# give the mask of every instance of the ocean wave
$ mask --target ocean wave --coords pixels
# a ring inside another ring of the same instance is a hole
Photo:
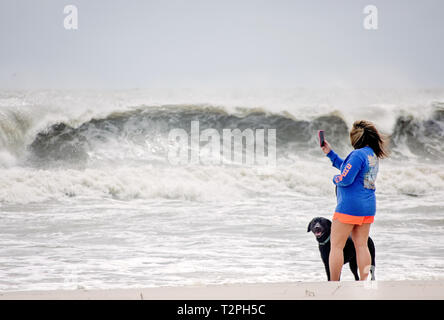
[[[168,151],[168,134],[173,129],[182,129],[190,135],[192,121],[198,121],[200,130],[213,128],[220,133],[222,143],[222,130],[227,129],[239,129],[243,131],[247,129],[276,129],[276,143],[279,150],[303,150],[312,149],[317,145],[316,131],[324,127],[331,143],[341,150],[346,149],[345,138],[348,131],[344,120],[338,115],[333,114],[317,117],[311,121],[294,119],[286,115],[274,114],[259,110],[241,110],[236,114],[231,114],[220,108],[212,106],[201,106],[175,105],[158,107],[141,107],[134,110],[123,112],[115,112],[103,119],[93,119],[77,127],[73,127],[63,123],[57,123],[38,133],[33,142],[28,146],[33,160],[41,162],[67,160],[78,162],[83,162],[92,157],[106,157],[106,151],[113,150],[109,153],[110,158],[117,159],[122,152],[126,155],[132,154],[131,150],[145,148],[145,160],[162,157],[165,159]]]
[[[234,167],[210,166],[162,167],[150,165],[138,166],[102,166],[97,168],[75,169],[38,169],[17,167],[6,169],[0,169],[0,203],[21,204],[51,201],[65,201],[81,199],[115,199],[125,201],[140,199],[161,199],[193,201],[227,201],[263,198],[280,196],[307,199],[321,198],[325,201],[335,202],[334,187],[331,179],[337,172],[326,158],[321,161],[308,161],[301,159],[296,163],[274,167]],[[377,182],[377,195],[387,198],[399,195],[417,198],[420,205],[426,196],[435,196],[434,205],[442,204],[444,185],[444,171],[442,165],[419,165],[411,163],[400,164],[387,160],[382,163]]]
[[[310,120],[300,120],[288,114],[275,114],[260,110],[238,110],[238,113],[229,113],[221,107],[188,105],[172,105],[159,107],[147,106],[124,112],[114,112],[104,118],[90,120],[77,127],[70,126],[62,122],[55,124],[38,133],[29,147],[33,160],[47,163],[47,160],[84,162],[97,153],[102,152],[101,158],[106,157],[103,151],[106,145],[114,150],[108,155],[115,159],[123,151],[127,156],[134,149],[146,148],[147,157],[142,160],[166,158],[168,150],[168,132],[173,129],[184,129],[189,135],[191,121],[199,121],[200,130],[212,128],[221,133],[223,129],[254,129],[276,129],[276,140],[279,156],[302,150],[312,151],[317,149],[316,130],[324,129],[330,143],[339,151],[349,150],[348,139],[348,129],[346,123],[340,114],[333,113],[320,116]],[[427,159],[438,159],[443,157],[444,151],[442,140],[444,133],[444,110],[439,105],[428,119],[416,119],[411,115],[402,115],[398,117],[391,137],[392,147],[395,156],[409,156],[401,151],[403,147],[407,147],[413,155]]]
[[[430,117],[426,119],[417,119],[412,115],[403,115],[397,118],[391,140],[394,146],[395,152],[402,153],[402,146],[406,147],[411,153],[419,157],[425,157],[435,159],[442,159],[444,155],[444,146],[442,142],[444,137],[444,104],[440,103],[437,103]]]
[[[376,104],[370,104],[374,93],[365,91],[363,102],[357,103],[364,92],[347,91],[341,95],[336,92],[314,92],[307,90],[253,92],[212,95],[189,94],[188,90],[175,95],[168,91],[157,93],[134,90],[127,92],[96,93],[54,92],[0,92],[0,167],[7,167],[25,165],[49,167],[71,166],[84,168],[99,162],[118,162],[139,161],[145,163],[166,163],[169,144],[168,133],[171,129],[184,129],[189,135],[191,121],[199,121],[200,131],[214,127],[220,134],[222,129],[276,129],[277,156],[289,158],[303,151],[307,156],[319,156],[316,132],[320,128],[326,131],[326,137],[338,152],[345,153],[351,150],[349,143],[348,131],[353,120],[360,118],[372,120],[386,133],[390,135],[392,156],[398,159],[405,158],[438,161],[444,157],[442,141],[444,130],[442,92],[410,92],[404,100],[405,92],[384,92],[375,97]],[[207,104],[197,101],[213,101]],[[179,103],[179,101],[192,101],[189,103]]]

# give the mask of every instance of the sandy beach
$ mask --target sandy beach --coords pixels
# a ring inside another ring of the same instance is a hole
[[[307,282],[260,284],[238,284],[206,286],[165,287],[132,289],[80,290],[27,291],[0,293],[0,300],[137,300],[257,300],[297,300],[302,299],[306,300],[339,299],[379,299],[384,300],[423,299],[444,300],[444,279],[436,281],[391,281],[357,282],[348,281],[340,282]]]

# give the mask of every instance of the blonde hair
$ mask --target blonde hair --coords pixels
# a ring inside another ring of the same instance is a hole
[[[389,154],[387,149],[388,145],[388,138],[384,135],[380,134],[373,123],[369,121],[363,120],[358,120],[353,123],[352,131],[351,129],[350,134],[350,140],[352,145],[355,149],[359,149],[367,146],[371,147],[378,158],[386,158]]]

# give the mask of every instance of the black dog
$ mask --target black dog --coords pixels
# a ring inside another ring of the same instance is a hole
[[[308,226],[307,232],[312,231],[316,237],[316,238],[319,243],[319,249],[325,268],[328,280],[330,281],[329,259],[330,247],[331,221],[325,218],[317,217],[312,219]],[[349,263],[349,267],[355,278],[355,280],[359,280],[358,269],[354,244],[350,236],[349,236],[346,242],[343,253],[344,253],[344,264]],[[372,240],[369,236],[368,241],[368,245],[371,257],[371,264],[372,266],[370,270],[371,276],[371,280],[375,280],[375,248]]]

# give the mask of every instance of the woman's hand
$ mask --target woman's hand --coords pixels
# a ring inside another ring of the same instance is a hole
[[[326,154],[327,154],[331,151],[331,147],[327,141],[325,139],[324,141],[324,146],[321,147],[322,151]]]

